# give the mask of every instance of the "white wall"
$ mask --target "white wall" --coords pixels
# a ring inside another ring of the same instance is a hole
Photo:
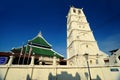
[[[88,68],[86,67],[76,67],[74,66],[75,67],[63,66],[56,66],[58,67],[52,66],[48,66],[32,65],[34,66],[26,65],[21,65],[23,66],[17,65],[11,65],[9,68],[5,65],[0,65],[0,80],[5,80],[3,79],[10,80],[31,80],[29,79],[34,80],[87,80],[89,79],[88,72]],[[109,66],[94,66],[90,68],[91,74],[93,80],[120,80],[120,75],[119,77],[120,73],[120,66],[116,67],[111,66],[107,67]],[[111,73],[110,68],[118,68],[119,70],[118,72],[112,72]],[[4,78],[5,76],[6,74],[6,78]]]

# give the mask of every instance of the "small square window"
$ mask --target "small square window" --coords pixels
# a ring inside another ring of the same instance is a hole
[[[88,45],[86,45],[86,48],[88,48]]]
[[[76,11],[77,10],[73,9],[73,12],[76,13]]]
[[[79,37],[80,36],[77,36],[77,40]]]
[[[78,14],[82,13],[80,12],[82,11],[78,10]]]

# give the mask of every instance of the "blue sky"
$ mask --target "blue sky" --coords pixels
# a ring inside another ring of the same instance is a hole
[[[83,10],[85,14],[96,39],[98,43],[99,47],[102,51],[107,52],[114,49],[119,48],[120,48],[120,4],[119,6],[120,1],[118,0],[0,0],[0,51],[10,51],[10,49],[14,47],[18,47],[26,43],[26,42],[34,37],[41,31],[43,36],[49,43],[53,45],[53,49],[58,52],[65,56],[66,56],[66,17],[69,9],[72,5],[75,7],[79,8],[83,8]]]

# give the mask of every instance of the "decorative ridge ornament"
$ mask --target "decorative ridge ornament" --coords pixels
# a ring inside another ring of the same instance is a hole
[[[42,36],[42,32],[40,31],[38,34],[39,38],[40,37]]]

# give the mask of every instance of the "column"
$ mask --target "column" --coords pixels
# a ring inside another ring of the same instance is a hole
[[[53,59],[53,65],[56,66],[56,56],[54,56]]]
[[[13,55],[11,55],[9,60],[7,64],[7,65],[11,65],[13,61],[13,57],[14,59]]]
[[[34,65],[34,55],[31,56],[31,61],[30,65]]]

